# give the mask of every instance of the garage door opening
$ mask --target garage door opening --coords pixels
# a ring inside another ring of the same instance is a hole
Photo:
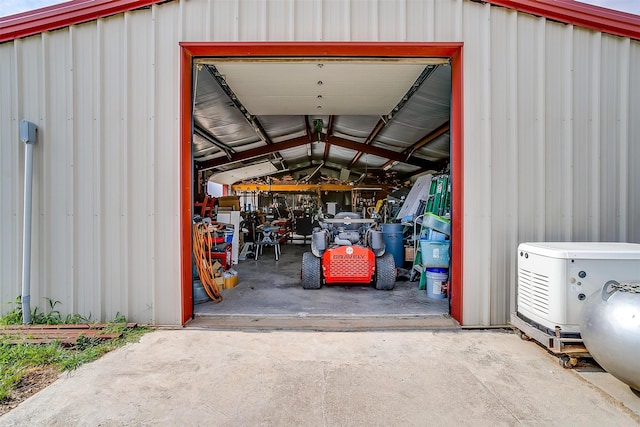
[[[415,315],[448,312],[461,323],[462,138],[461,131],[461,44],[321,44],[289,43],[249,45],[240,43],[220,44],[182,43],[182,267],[183,323],[195,314],[304,316],[309,315]],[[377,291],[371,286],[350,285],[324,286],[317,292],[301,289],[302,253],[310,251],[311,229],[341,216],[345,212],[358,212],[362,222],[381,221],[387,256],[397,261],[400,275],[393,291]],[[194,304],[192,249],[192,222],[201,213],[217,212],[217,223],[232,223],[235,230],[231,268],[238,272],[238,286],[221,292],[225,302]],[[415,206],[416,188],[446,177],[451,196],[446,209],[451,229],[446,238],[452,252],[448,270],[450,299],[426,299],[428,275],[442,275],[442,270],[416,271],[410,249],[429,251],[417,241],[411,241],[405,250],[406,237],[426,237],[423,232],[435,231],[421,227],[422,218],[415,218],[420,212],[429,213],[425,205]],[[208,181],[220,183],[229,197],[206,198],[205,194]],[[264,244],[265,235],[277,244]]]

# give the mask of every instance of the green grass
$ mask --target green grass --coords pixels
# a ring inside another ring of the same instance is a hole
[[[45,367],[51,367],[61,372],[75,369],[84,364],[95,360],[110,351],[130,342],[135,342],[150,329],[145,327],[128,328],[126,320],[123,316],[118,316],[108,323],[108,327],[104,329],[105,333],[123,333],[119,338],[104,340],[99,338],[80,336],[73,346],[66,347],[57,342],[46,344],[10,344],[8,338],[0,338],[0,402],[5,401],[27,373],[36,368]],[[91,323],[81,316],[75,315],[61,318],[55,307],[60,302],[53,302],[49,299],[51,311],[47,313],[32,312],[32,320],[34,324],[66,324]],[[0,325],[22,324],[22,312],[18,297],[15,303],[16,307],[10,312],[0,318]]]

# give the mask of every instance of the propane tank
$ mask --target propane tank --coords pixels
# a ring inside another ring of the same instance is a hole
[[[609,373],[635,390],[640,391],[640,282],[619,282],[612,280],[604,284],[601,290],[594,293],[588,297],[581,314],[580,329],[582,338],[585,346],[593,358]]]

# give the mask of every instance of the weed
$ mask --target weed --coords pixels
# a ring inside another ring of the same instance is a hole
[[[54,365],[58,364],[61,359],[64,360],[64,354],[66,350],[58,343],[42,345],[13,345],[4,340],[0,342],[0,401],[6,399],[12,390],[17,386],[24,375],[30,368],[39,366]]]
[[[48,312],[40,312],[36,306],[31,311],[31,323],[43,325],[68,324],[78,324],[91,323],[91,314],[87,317],[77,314],[69,314],[63,319],[60,312],[56,307],[62,303],[59,301],[44,297],[49,307]],[[12,302],[7,303],[15,305],[12,311],[0,318],[0,325],[18,325],[23,323],[23,311],[22,307],[21,296],[19,296]]]
[[[49,298],[43,298],[48,302],[49,308],[49,313],[39,313],[37,306],[33,309],[31,318],[33,324],[44,324],[49,325],[62,323],[62,319],[59,311],[54,308],[62,302],[58,301],[54,301]]]
[[[103,343],[103,339],[99,337],[87,337],[81,334],[77,339],[75,344],[75,348],[80,351],[83,351],[91,347],[95,347]]]
[[[21,300],[21,296],[18,296],[14,302],[7,302],[7,304],[13,304],[16,306],[4,316],[0,318],[0,325],[12,325],[21,324],[23,319],[22,307]]]
[[[68,314],[65,318],[63,322],[63,323],[68,324],[80,324],[91,323],[91,314],[87,317],[82,316],[78,314]]]
[[[118,313],[113,320],[109,321],[103,331],[107,334],[120,334],[119,338],[105,340],[99,337],[93,337],[79,336],[75,344],[70,347],[64,347],[59,341],[48,344],[11,344],[8,336],[0,339],[0,403],[8,399],[12,392],[19,384],[24,375],[34,368],[38,367],[51,366],[61,371],[76,369],[83,364],[96,360],[104,354],[129,342],[135,342],[150,329],[144,327],[128,328],[126,318]],[[70,324],[87,323],[91,316],[87,318],[76,314],[67,316],[63,319],[56,308],[61,302],[47,299],[49,306],[49,313],[41,313],[34,309],[32,316],[33,323],[42,324]],[[14,309],[0,318],[0,325],[13,325],[22,323],[22,311],[21,298],[17,297],[14,303]]]

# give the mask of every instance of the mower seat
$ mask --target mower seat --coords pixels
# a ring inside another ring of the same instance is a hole
[[[335,215],[334,219],[344,219],[348,218],[353,219],[361,219],[361,214],[358,212],[340,212]],[[334,223],[334,226],[340,228],[345,231],[352,230],[358,230],[359,224],[352,223],[348,224],[344,223]]]

